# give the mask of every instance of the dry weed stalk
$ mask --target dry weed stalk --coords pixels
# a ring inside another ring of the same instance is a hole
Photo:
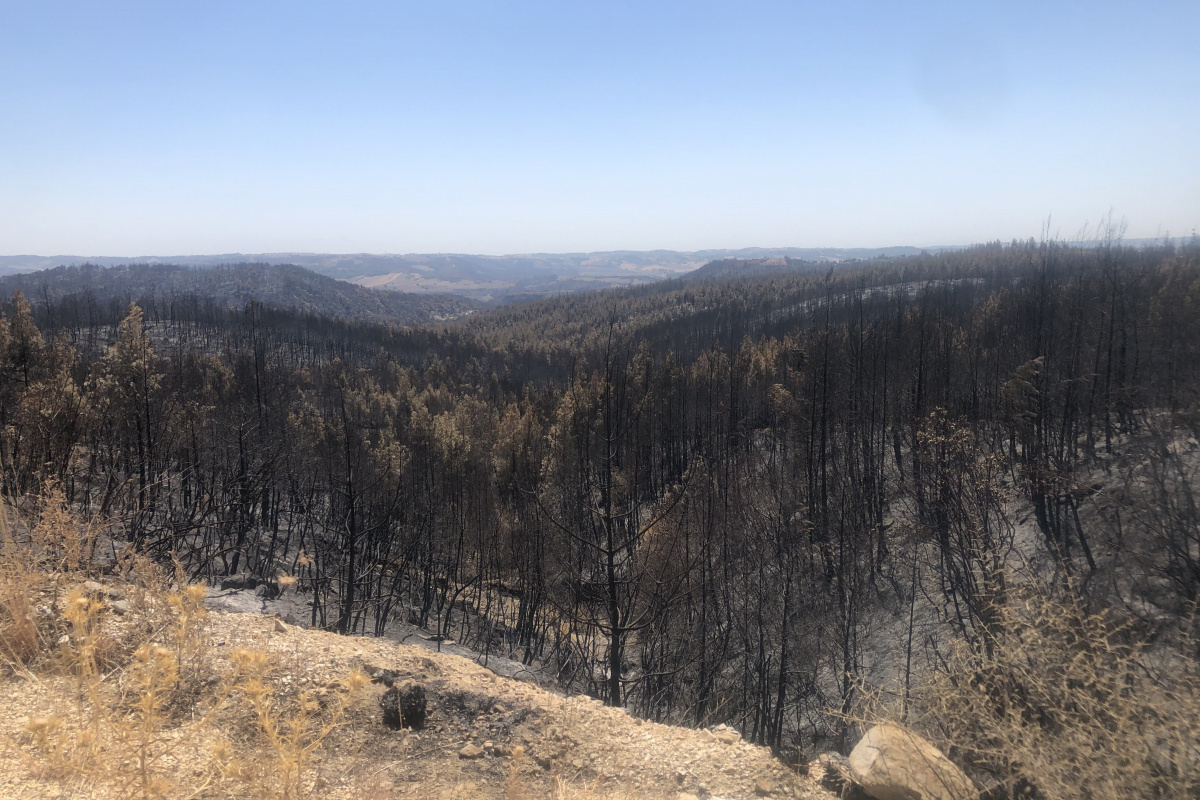
[[[361,689],[369,682],[367,676],[358,670],[339,683],[339,690],[329,707],[323,711],[321,703],[307,691],[300,691],[290,702],[277,691],[271,678],[276,663],[263,651],[238,649],[232,653],[234,672],[232,681],[235,691],[243,697],[253,712],[260,732],[273,758],[277,780],[276,795],[283,800],[297,800],[305,796],[305,783],[310,754],[319,747],[334,730],[344,724],[346,715]]]
[[[525,788],[521,783],[519,772],[525,760],[525,751],[523,746],[517,746],[513,752],[511,761],[505,784],[505,800],[525,800],[526,796]]]
[[[95,559],[95,551],[101,528],[90,522],[81,522],[68,510],[65,496],[60,486],[54,481],[47,481],[42,488],[39,504],[38,520],[30,534],[32,544],[43,570],[53,573],[71,573],[92,574]]]
[[[113,648],[111,640],[101,634],[99,617],[103,607],[101,603],[76,589],[67,595],[63,615],[70,626],[70,632],[59,638],[57,658],[60,669],[74,677],[77,701],[76,714],[86,721],[86,726],[75,734],[74,748],[79,754],[80,764],[94,762],[94,749],[101,741],[102,728],[108,716],[108,709],[101,694],[103,677],[102,668]]]
[[[136,755],[138,792],[142,798],[162,797],[170,787],[170,783],[155,771],[156,762],[162,757],[165,747],[158,737],[163,725],[168,698],[179,682],[178,663],[174,653],[166,647],[144,644],[135,652],[132,676],[135,694],[133,719],[129,720],[133,728],[132,747]]]
[[[29,544],[20,542],[15,537],[6,506],[0,505],[0,666],[22,667],[31,663],[43,650],[45,642],[37,622],[32,598],[36,596],[39,584],[45,582],[45,577],[33,568],[34,558]]]
[[[208,591],[201,583],[184,586],[179,592],[171,592],[167,597],[167,604],[175,615],[170,636],[181,678],[188,686],[197,686],[209,678],[209,648],[210,640],[206,623],[207,611],[203,604]]]

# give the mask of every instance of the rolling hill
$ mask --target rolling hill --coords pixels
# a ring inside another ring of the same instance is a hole
[[[242,306],[254,299],[270,306],[350,319],[412,325],[456,319],[474,312],[479,306],[469,299],[450,295],[380,292],[313,272],[300,266],[252,263],[223,266],[196,267],[173,264],[133,264],[104,267],[98,265],[66,266],[0,278],[0,296],[9,297],[19,288],[33,301],[51,305],[73,296],[86,302],[107,303],[149,299],[162,300],[187,296],[210,300],[223,305]]]
[[[888,256],[897,257],[916,255],[922,251],[914,247],[888,247],[884,248],[756,248],[679,251],[666,250],[520,254],[499,256],[460,254],[331,254],[291,253],[192,255],[157,257],[5,256],[0,256],[0,274],[91,263],[102,266],[135,265],[179,265],[210,268],[230,264],[295,265],[323,275],[372,288],[424,294],[448,293],[485,302],[506,301],[613,287],[634,286],[683,275],[714,261],[729,259],[779,259],[823,263]]]

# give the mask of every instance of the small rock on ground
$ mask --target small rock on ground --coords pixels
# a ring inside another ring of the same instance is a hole
[[[483,749],[473,744],[469,744],[460,749],[458,755],[460,759],[476,759],[481,757],[485,754]]]

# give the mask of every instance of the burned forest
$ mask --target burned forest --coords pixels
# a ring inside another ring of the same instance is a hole
[[[550,686],[593,696],[643,718],[705,728],[721,723],[789,758],[849,747],[856,722],[878,707],[960,742],[968,766],[1002,773],[983,743],[997,734],[960,725],[963,704],[1054,715],[1055,699],[1014,684],[1017,667],[1047,656],[1014,657],[1014,645],[1044,613],[1043,637],[1077,653],[1096,624],[1113,664],[1129,664],[1133,647],[1163,669],[1176,658],[1195,676],[1196,603],[1200,592],[1200,244],[1129,247],[1114,239],[1086,246],[1031,240],[908,257],[827,264],[726,262],[706,273],[632,288],[556,296],[405,327],[382,319],[328,315],[274,298],[233,304],[182,288],[170,296],[117,287],[102,295],[23,276],[0,324],[0,481],[6,502],[35,515],[50,502],[104,527],[101,550],[139,552],[213,586],[248,579],[277,590],[281,579],[304,599],[305,624],[345,634],[383,635],[397,623],[528,665]]]

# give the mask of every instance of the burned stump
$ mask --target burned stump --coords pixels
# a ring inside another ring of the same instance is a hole
[[[383,695],[380,701],[383,725],[396,731],[402,728],[419,729],[423,726],[426,714],[426,700],[424,688],[419,684],[410,682],[399,686],[391,686]]]

